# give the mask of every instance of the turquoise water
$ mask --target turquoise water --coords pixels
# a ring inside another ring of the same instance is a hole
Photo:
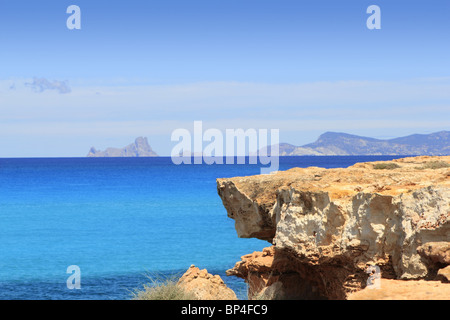
[[[182,273],[192,264],[222,276],[228,285],[238,292],[240,298],[245,298],[245,284],[239,279],[224,276],[225,269],[232,268],[242,255],[270,246],[267,242],[254,239],[239,239],[236,234],[233,220],[229,219],[216,190],[216,178],[259,174],[261,168],[257,165],[173,165],[170,158],[53,158],[49,159],[0,159],[0,299],[128,299],[132,290],[146,282],[146,274],[170,275]],[[395,157],[281,157],[280,170],[296,167],[318,166],[327,167],[345,167],[361,161],[387,160]],[[81,270],[81,290],[67,290],[66,281],[69,276],[66,272],[69,265],[78,265]]]

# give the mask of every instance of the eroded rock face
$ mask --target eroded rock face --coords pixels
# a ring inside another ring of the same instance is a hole
[[[450,285],[436,281],[414,280],[407,281],[388,279],[382,279],[380,285],[380,289],[374,289],[366,288],[358,292],[352,293],[348,296],[348,300],[448,300],[450,297]]]
[[[450,242],[428,242],[418,248],[418,253],[428,258],[433,262],[448,265],[450,264]]]
[[[246,257],[228,272],[248,280],[257,283],[251,291],[262,291],[257,288],[264,282],[265,289],[280,281],[278,292],[288,298],[313,298],[322,297],[336,299],[345,299],[349,293],[365,287],[368,275],[366,267],[373,265],[379,268],[383,278],[400,279],[435,279],[438,270],[448,265],[448,250],[450,238],[450,157],[414,157],[379,163],[360,163],[345,169],[297,168],[271,175],[217,179],[218,190],[229,216],[235,220],[237,233],[241,237],[254,237],[274,243],[271,266],[267,261],[258,268],[254,266],[261,261],[261,257]],[[297,278],[284,281],[273,276],[295,274]],[[292,286],[311,289],[293,290]],[[286,292],[296,292],[293,296]]]
[[[219,275],[213,275],[208,273],[206,269],[200,270],[199,268],[192,265],[186,272],[178,281],[178,285],[182,287],[186,290],[191,292],[200,300],[237,300],[236,294],[229,288],[225,284]]]
[[[262,252],[255,252],[242,257],[240,262],[236,263],[235,267],[227,271],[228,276],[237,276],[246,280],[249,286],[248,295],[250,299],[269,299],[273,300],[292,299],[322,299],[326,298],[319,290],[321,279],[317,278],[317,274],[312,274],[312,268],[306,265],[299,264],[296,260],[281,252],[274,246],[265,248]]]

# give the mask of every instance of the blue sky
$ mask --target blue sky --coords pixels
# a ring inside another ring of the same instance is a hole
[[[2,1],[0,6],[0,157],[84,156],[92,145],[100,149],[110,146],[119,147],[129,144],[138,136],[147,136],[155,151],[167,156],[174,144],[170,140],[171,132],[178,128],[192,129],[193,120],[203,120],[205,128],[279,128],[281,141],[299,145],[313,142],[324,131],[338,131],[383,138],[450,129],[450,1],[396,1],[330,0],[308,1],[273,0],[159,1]],[[66,9],[71,3],[81,7],[82,30],[68,30]],[[381,7],[381,30],[368,30],[366,8],[373,3]]]

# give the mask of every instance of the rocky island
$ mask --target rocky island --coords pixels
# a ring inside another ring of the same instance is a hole
[[[269,246],[261,252],[255,252],[244,256],[227,274],[243,278],[249,285],[249,298],[286,299],[450,299],[450,197],[450,157],[437,157],[423,156],[399,159],[387,162],[359,163],[347,168],[329,169],[315,167],[305,168],[296,168],[270,175],[217,179],[217,189],[230,218],[234,219],[238,237],[265,239]],[[372,290],[373,279],[379,281],[376,289]]]
[[[90,150],[87,157],[157,157],[158,155],[152,149],[148,142],[148,139],[144,137],[138,137],[135,142],[121,149],[117,148],[108,148],[104,151],[96,150],[93,146]]]

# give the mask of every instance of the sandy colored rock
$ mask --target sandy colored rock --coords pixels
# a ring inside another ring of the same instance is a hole
[[[450,157],[433,157],[423,156],[380,162],[358,163],[348,168],[328,169],[314,167],[293,169],[273,174],[217,180],[218,193],[221,198],[230,218],[235,219],[235,226],[239,237],[253,237],[268,241],[274,245],[272,267],[268,267],[260,255],[244,257],[230,272],[247,280],[265,279],[267,287],[278,281],[282,281],[284,292],[296,292],[306,298],[323,297],[331,299],[344,299],[352,292],[363,289],[366,285],[368,266],[377,266],[383,278],[398,279],[423,279],[434,280],[438,271],[448,258],[448,245],[450,238]],[[297,279],[268,281],[269,274],[297,274]],[[295,290],[295,287],[311,288],[310,294],[305,290]],[[280,265],[278,261],[290,261]]]
[[[381,285],[379,289],[372,289],[366,288],[360,291],[350,294],[348,298],[350,300],[450,300],[450,284],[442,283],[438,281],[412,280],[407,281],[401,280],[381,279]]]
[[[422,255],[437,263],[440,263],[448,265],[450,264],[450,242],[430,242],[423,245],[418,248],[418,252]]]
[[[246,280],[249,285],[248,295],[249,299],[258,298],[263,296],[267,288],[278,282],[279,278],[279,274],[277,270],[274,269],[274,247],[269,247],[260,252],[256,252],[241,257],[241,261],[236,263],[235,267],[226,271],[226,276],[237,276]],[[272,287],[272,289],[268,290],[272,299],[274,299],[281,294],[274,292],[274,287]],[[283,289],[278,286],[276,292],[278,292]]]
[[[248,238],[257,238],[272,241],[276,232],[277,218],[273,209],[281,190],[294,190],[316,194],[326,193],[331,201],[350,201],[358,194],[375,194],[392,197],[410,193],[427,187],[438,186],[448,189],[450,185],[450,167],[444,167],[435,169],[427,168],[433,164],[443,163],[450,166],[450,156],[435,157],[427,156],[422,156],[385,161],[358,163],[347,168],[326,169],[317,167],[301,168],[295,168],[269,175],[262,175],[221,179],[217,179],[218,192],[228,213],[228,216],[236,221],[236,228],[239,237]],[[393,163],[400,167],[395,169],[373,169],[378,165],[388,164]],[[444,216],[448,213],[444,211]]]
[[[264,248],[262,252],[256,252],[241,257],[241,261],[236,263],[234,267],[226,272],[227,276],[237,276],[246,280],[248,284],[248,296],[250,300],[254,299],[258,300],[265,299],[275,300],[286,299],[322,299],[325,297],[319,293],[317,284],[308,277],[301,276],[298,272],[301,268],[303,274],[308,274],[307,268],[303,268],[293,259],[287,255],[277,253],[274,245],[268,248]]]
[[[178,285],[182,287],[186,290],[194,293],[198,300],[237,300],[236,294],[229,288],[225,284],[219,275],[213,275],[208,273],[206,269],[200,270],[199,268],[192,265],[186,272],[178,281]]]
[[[439,270],[437,274],[437,278],[436,279],[446,283],[450,283],[450,265],[446,267]]]

